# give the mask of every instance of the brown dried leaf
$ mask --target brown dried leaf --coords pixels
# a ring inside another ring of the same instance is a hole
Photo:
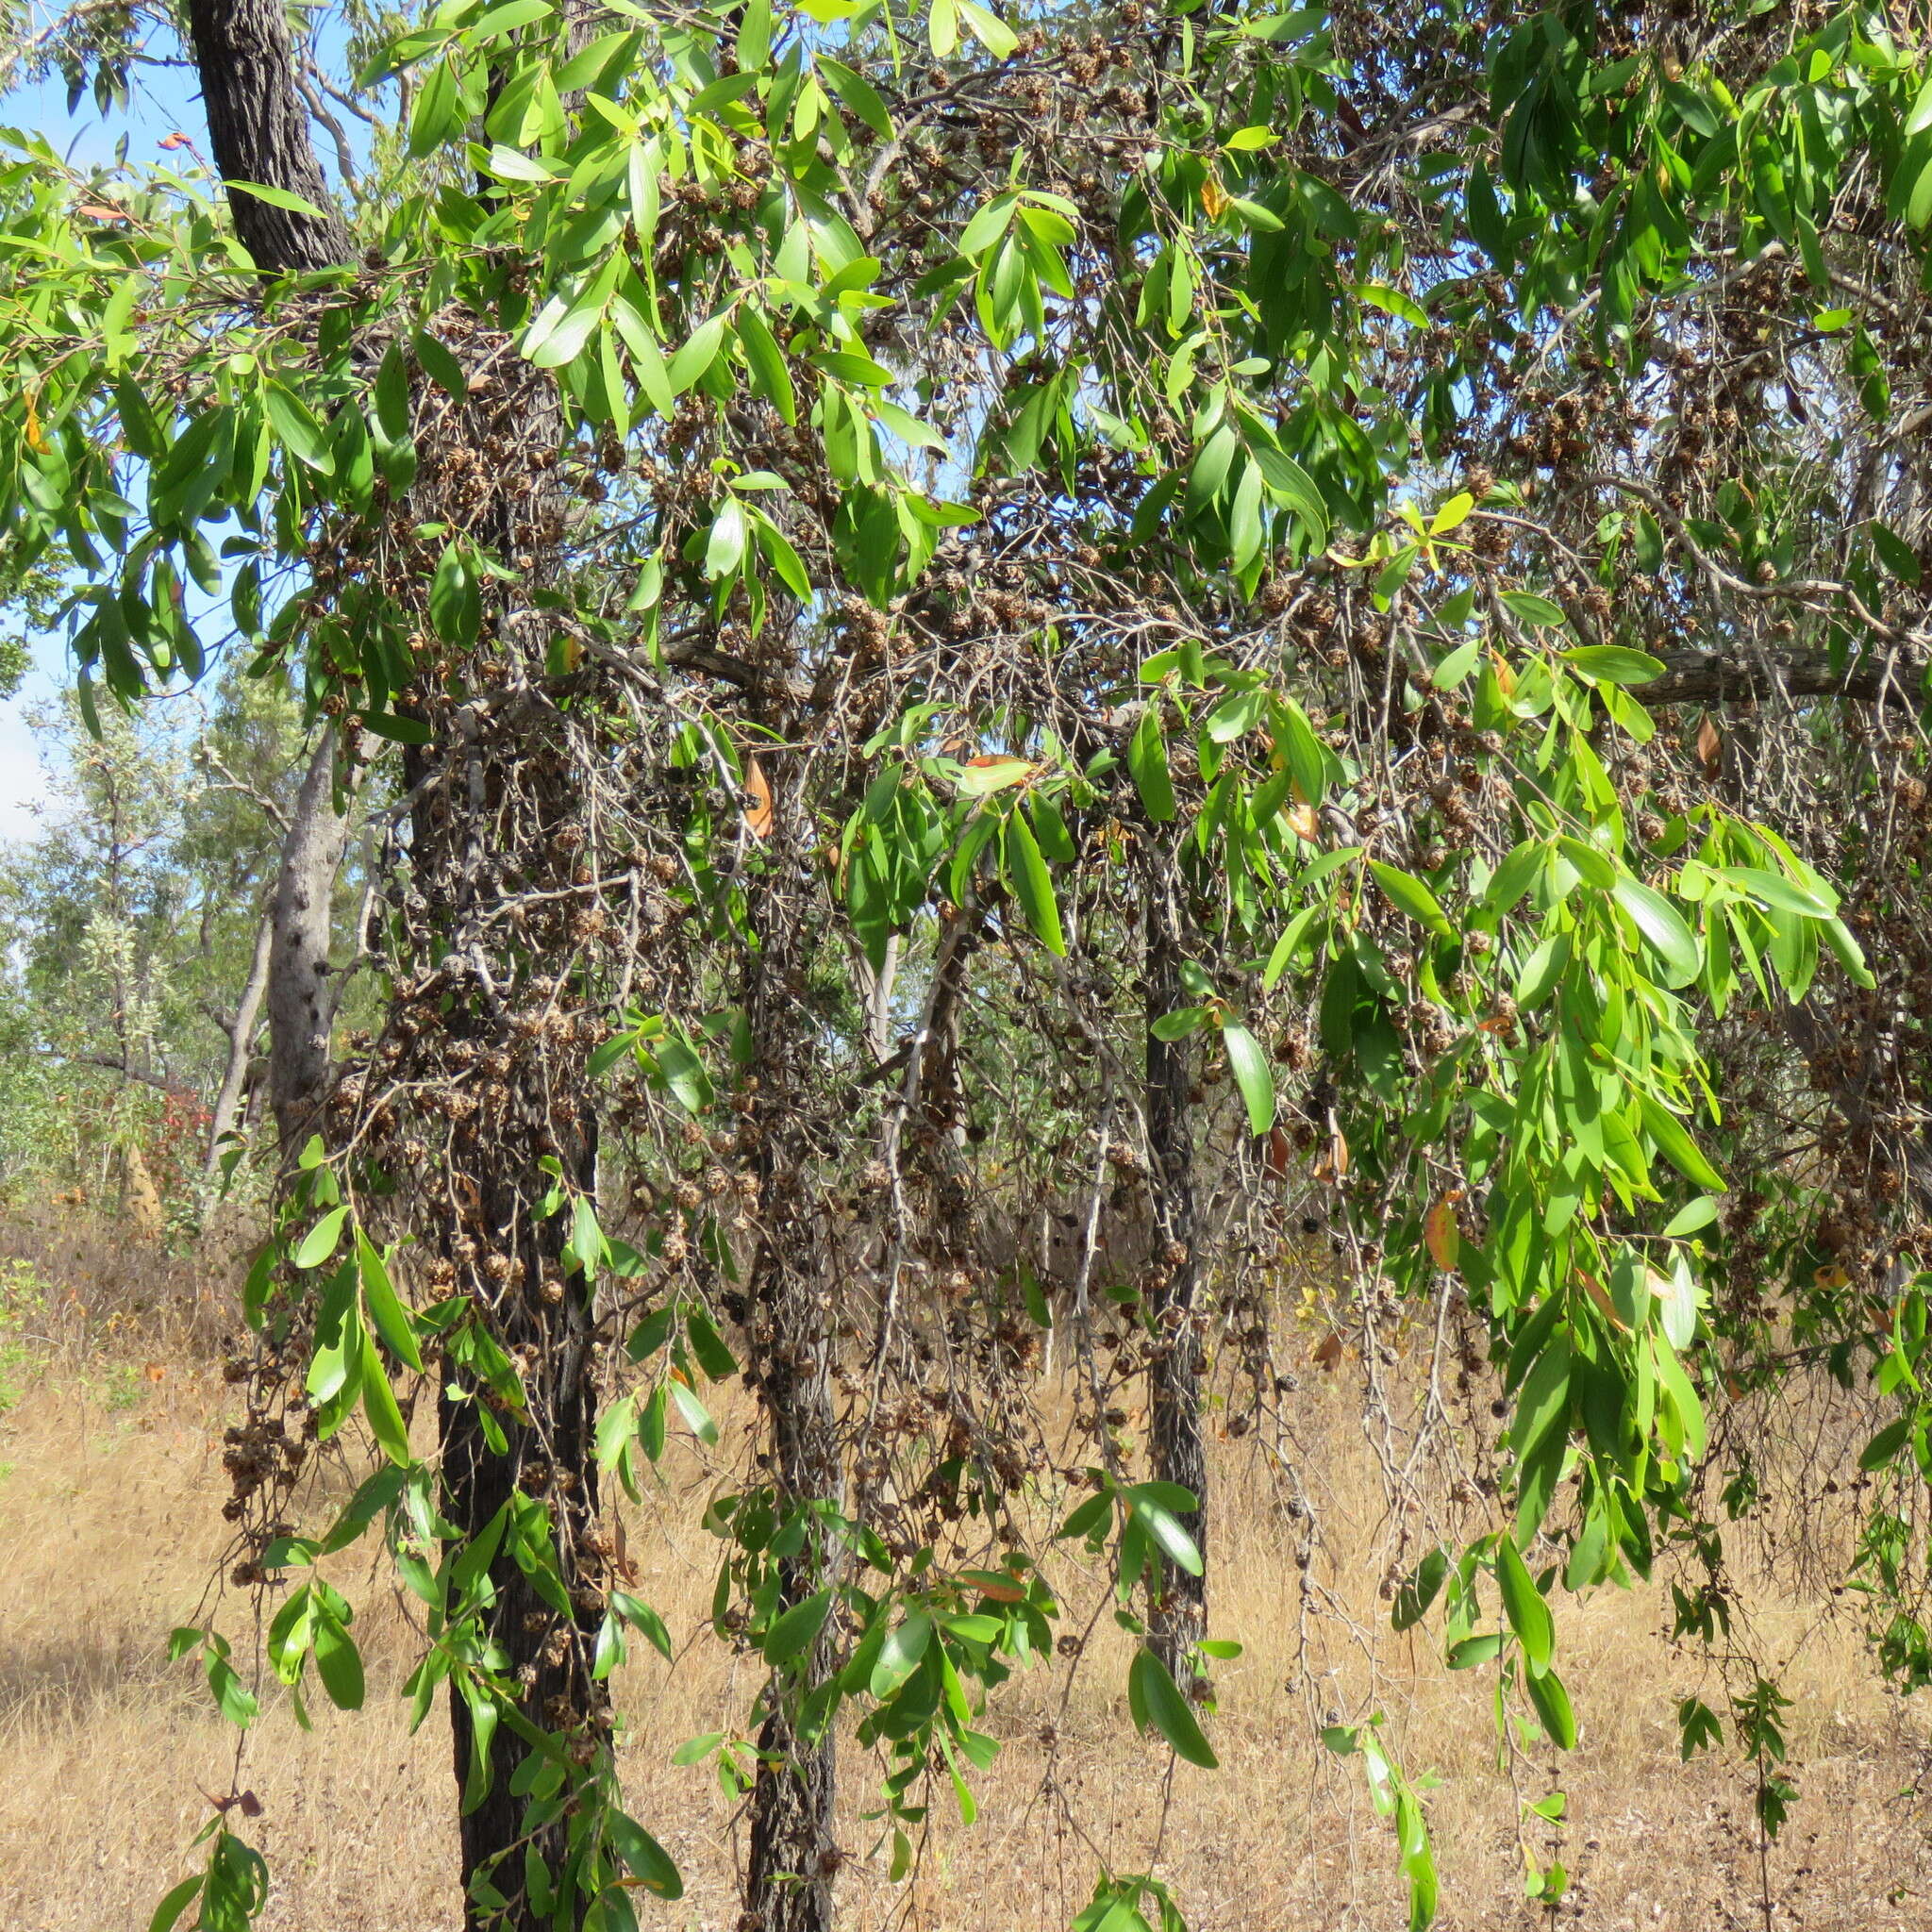
[[[1700,724],[1695,743],[1696,754],[1707,776],[1716,776],[1722,760],[1723,739],[1710,715],[1706,713]]]

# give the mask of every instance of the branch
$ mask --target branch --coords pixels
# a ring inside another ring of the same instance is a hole
[[[1643,704],[1747,702],[1779,695],[1791,699],[1826,697],[1866,704],[1916,705],[1914,690],[1924,665],[1890,653],[1880,658],[1866,658],[1848,669],[1839,669],[1824,658],[1763,657],[1751,660],[1711,653],[1690,652],[1667,656],[1665,675],[1635,690]]]
[[[133,1067],[125,1059],[100,1055],[66,1053],[51,1048],[37,1048],[41,1055],[68,1064],[84,1065],[116,1073],[126,1078],[147,1085],[167,1095],[176,1096],[192,1091],[154,1074]]]

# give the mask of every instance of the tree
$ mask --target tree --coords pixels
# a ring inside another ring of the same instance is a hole
[[[954,0],[894,20],[866,0],[570,17],[522,0],[390,23],[353,98],[384,125],[382,182],[351,209],[316,167],[282,16],[250,3],[191,12],[226,213],[163,175],[77,186],[44,142],[3,186],[20,259],[0,314],[26,380],[8,404],[10,568],[68,552],[82,707],[138,706],[208,659],[177,588],[226,589],[236,637],[318,723],[314,837],[352,784],[382,796],[375,946],[388,1008],[370,1048],[325,1065],[320,934],[284,949],[305,1068],[283,1113],[291,1170],[248,1295],[259,1350],[236,1472],[237,1585],[280,1589],[267,1649],[285,1683],[360,1701],[350,1607],[311,1562],[378,1526],[432,1620],[415,1703],[450,1685],[472,1924],[627,1925],[632,1886],[675,1894],[675,1870],[617,1796],[606,1680],[626,1632],[662,1633],[616,1569],[602,1495],[643,1479],[671,1419],[715,1433],[700,1390],[744,1360],[762,1395],[770,1462],[711,1512],[724,1542],[715,1629],[768,1669],[751,1769],[753,1921],[823,1926],[836,1901],[821,1845],[840,1710],[884,1753],[896,1863],[931,1782],[991,1761],[967,1694],[1051,1647],[1057,1606],[1037,1564],[1058,1537],[1103,1550],[1136,1649],[1129,1707],[1185,1758],[1212,1764],[1200,1400],[1217,1330],[1254,1366],[1253,1412],[1274,1408],[1254,1269],[1224,1228],[1279,1229],[1303,1190],[1331,1209],[1372,1373],[1404,1297],[1460,1349],[1459,1391],[1511,1502],[1419,1556],[1395,1609],[1500,1673],[1499,1707],[1574,1741],[1550,1596],[1639,1574],[1680,1534],[1708,1571],[1680,1621],[1716,1629],[1724,1548],[1705,1484],[1742,1496],[1749,1452],[1710,1434],[1707,1405],[1819,1361],[1903,1403],[1866,1456],[1898,1493],[1923,1440],[1918,1037],[1858,941],[1901,920],[1920,850],[1876,805],[1917,795],[1924,545],[1913,445],[1882,425],[1912,388],[1932,152],[1923,58],[1877,10],[1359,8],[1118,8],[1008,18]],[[1030,1228],[1063,1215],[1091,1492],[1045,1537],[1015,1501],[1048,1462],[1020,1392],[1045,1300]],[[1721,1200],[1795,1132],[1769,1106],[1727,1122],[1713,1070],[1792,1081],[1804,1065],[1834,1173]],[[290,1537],[302,1443],[361,1420],[387,1460],[336,1524]],[[1910,1545],[1890,1510],[1859,1555],[1890,1669],[1926,1674]],[[1329,1740],[1367,1758],[1425,1922],[1436,1893],[1423,1808],[1366,1714]],[[211,1925],[259,1892],[257,1857],[222,1827],[193,1898]],[[1174,1922],[1157,1874],[1103,1874],[1084,1926]],[[1757,1690],[1735,1712],[1769,1832],[1783,1814]],[[418,1457],[392,1384],[434,1364],[439,1453]],[[253,1713],[214,1627],[185,1633],[233,1715]],[[1794,1273],[1775,1311],[1734,1285],[1774,1251]],[[1851,776],[1858,813],[1830,824],[1804,805]],[[1148,1386],[1151,1467],[1118,1391]]]
[[[70,1091],[102,1093],[104,1144],[139,1145],[161,1094],[213,1111],[204,1170],[235,1119],[254,1050],[265,965],[266,903],[281,830],[294,719],[288,693],[226,676],[211,686],[206,714],[192,719],[108,717],[92,737],[70,702],[35,714],[50,778],[41,834],[9,855],[0,884],[8,942],[24,1003],[22,1049],[62,1066]]]

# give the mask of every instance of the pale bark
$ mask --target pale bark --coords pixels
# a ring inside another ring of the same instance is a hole
[[[290,1154],[312,1127],[328,1074],[330,1028],[334,1007],[330,949],[332,891],[346,847],[349,821],[335,800],[334,732],[325,732],[319,741],[291,811],[275,888],[267,997],[271,1038],[270,1097],[283,1151]]]
[[[249,971],[232,1022],[226,1024],[229,1048],[221,1087],[214,1104],[203,1170],[204,1181],[211,1180],[219,1168],[225,1138],[233,1130],[245,1085],[251,1051],[270,977],[275,923],[271,913],[259,920]]]

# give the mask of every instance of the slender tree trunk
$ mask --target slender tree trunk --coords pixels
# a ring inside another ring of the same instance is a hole
[[[267,999],[271,1038],[270,1096],[284,1157],[291,1156],[317,1123],[329,1071],[329,1034],[334,1007],[330,957],[332,892],[347,844],[348,818],[335,802],[335,733],[326,729],[319,739],[294,804],[282,850],[274,901]]]
[[[224,1141],[233,1129],[245,1085],[253,1042],[270,976],[275,924],[272,914],[265,914],[258,922],[251,964],[229,1028],[229,1049],[222,1083],[214,1105],[202,1173],[204,1182],[211,1182],[220,1165]]]
[[[798,907],[774,891],[774,915],[762,931],[747,1004],[759,1076],[758,1104],[760,1246],[755,1262],[747,1316],[758,1389],[768,1426],[776,1511],[840,1493],[840,1456],[830,1377],[834,1341],[830,1289],[809,1177],[811,1154],[798,1124],[810,1100],[806,1070],[795,1063],[794,1043],[814,1031],[798,1027],[792,1008],[806,961]],[[834,1918],[833,1876],[839,1861],[833,1828],[836,1773],[834,1733],[800,1736],[796,1707],[774,1678],[758,1737],[759,1760],[752,1798],[744,1932],[830,1932]],[[829,1581],[830,1552],[816,1529],[782,1568],[782,1602],[788,1606],[804,1600]],[[884,974],[872,987],[868,1022],[875,1053],[890,981]],[[829,1636],[821,1638],[805,1682],[812,1686],[828,1666]],[[780,848],[790,841],[792,819],[780,803],[774,821]],[[775,877],[789,871],[782,848],[771,856]]]
[[[1179,978],[1182,950],[1180,919],[1174,897],[1180,886],[1163,852],[1147,870],[1145,919],[1145,1109],[1156,1235],[1153,1279],[1158,1284],[1150,1299],[1157,1333],[1156,1354],[1149,1370],[1150,1457],[1154,1479],[1177,1485],[1196,1496],[1200,1507],[1180,1519],[1207,1560],[1207,1474],[1201,1400],[1204,1355],[1193,1319],[1197,1279],[1193,1152],[1189,1098],[1191,1082],[1187,1041],[1161,1040],[1154,1024],[1187,1003]],[[1150,1645],[1179,1682],[1194,1673],[1190,1653],[1206,1632],[1206,1580],[1169,1563],[1150,1609]]]

